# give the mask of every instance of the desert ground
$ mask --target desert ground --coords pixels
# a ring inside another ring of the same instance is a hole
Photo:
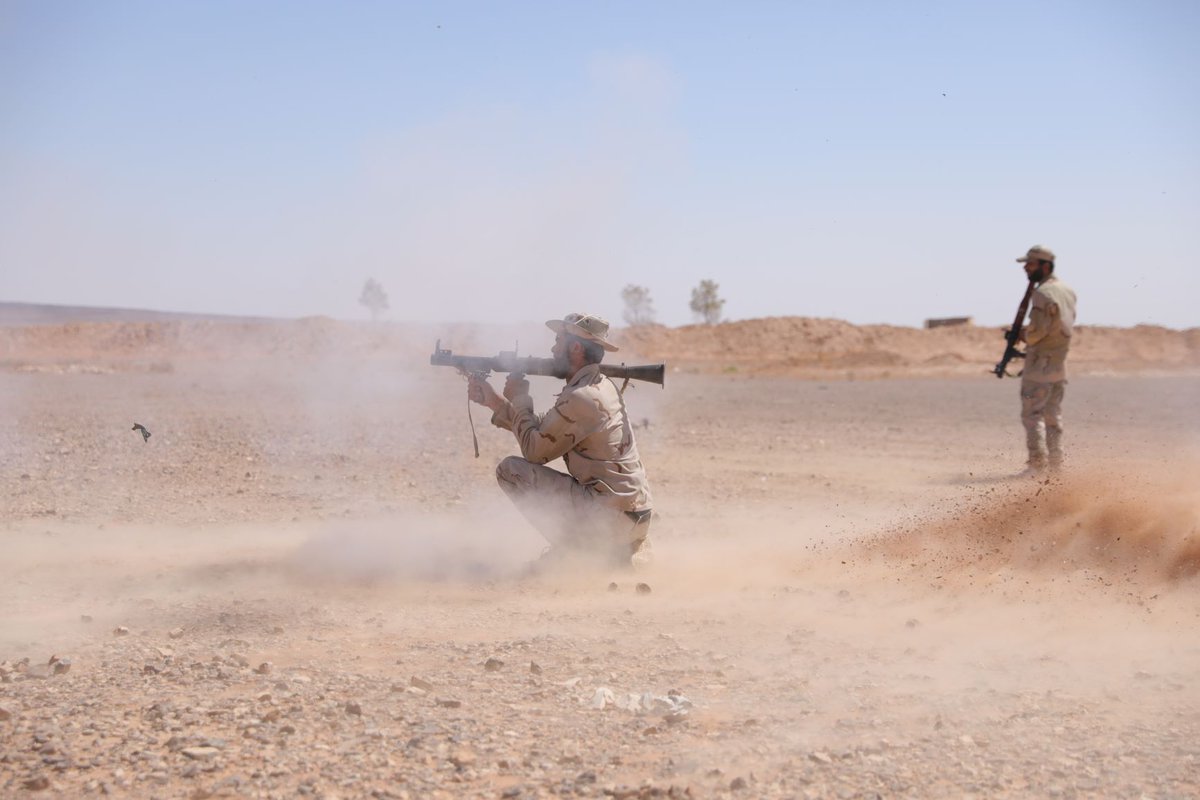
[[[482,356],[513,347],[544,355],[552,335],[534,325],[511,329],[299,321],[39,321],[0,328],[0,797],[629,798],[1190,798],[1200,791],[1200,330],[1080,328],[1066,401],[1068,468],[1052,477],[1017,478],[1024,457],[1016,381],[987,374],[1003,348],[998,328],[905,329],[793,318],[619,332],[627,363],[666,361],[666,385],[632,384],[625,394],[655,497],[655,562],[635,572],[573,566],[530,576],[524,567],[545,545],[495,486],[493,468],[516,444],[474,407],[481,457],[474,457],[462,378],[427,362],[434,343]],[[533,377],[540,408],[553,398],[556,381]]]

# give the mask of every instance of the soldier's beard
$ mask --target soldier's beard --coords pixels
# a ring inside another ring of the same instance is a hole
[[[1050,274],[1048,270],[1045,266],[1040,266],[1030,275],[1030,280],[1039,283],[1043,282]]]
[[[552,358],[556,371],[564,375],[570,370],[570,363],[568,355],[566,353],[556,352],[552,354]]]

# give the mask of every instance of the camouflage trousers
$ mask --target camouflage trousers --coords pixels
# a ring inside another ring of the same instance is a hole
[[[604,497],[576,481],[572,476],[516,456],[510,456],[501,461],[496,470],[497,481],[516,506],[552,546],[594,553],[629,566],[631,557],[648,544],[651,512],[624,512],[607,503]]]
[[[1044,382],[1023,381],[1021,385],[1021,419],[1026,432],[1029,467],[1040,468],[1048,464],[1053,467],[1059,467],[1063,461],[1062,442],[1062,405],[1067,381]]]

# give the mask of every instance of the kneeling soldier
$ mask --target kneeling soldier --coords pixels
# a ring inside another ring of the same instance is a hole
[[[623,565],[641,563],[649,554],[648,536],[651,516],[651,495],[621,392],[598,368],[605,353],[619,349],[607,339],[609,323],[593,314],[568,314],[562,320],[549,320],[546,325],[557,334],[551,355],[566,374],[566,384],[552,408],[540,415],[535,414],[527,380],[510,374],[500,397],[485,379],[471,376],[468,387],[469,399],[493,410],[492,424],[513,432],[522,455],[505,458],[497,467],[497,481],[516,506],[551,544],[551,552],[576,551],[597,555]],[[568,474],[544,466],[561,456]]]

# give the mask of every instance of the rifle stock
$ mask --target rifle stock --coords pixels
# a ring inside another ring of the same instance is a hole
[[[1006,376],[1008,363],[1014,358],[1023,359],[1026,355],[1016,347],[1035,286],[1035,282],[1030,280],[1024,295],[1021,301],[1012,325],[1005,333],[1006,347],[1001,359],[995,366],[992,371],[998,379]]]
[[[485,375],[495,372],[566,378],[566,372],[558,367],[552,358],[518,357],[513,351],[502,351],[496,357],[455,355],[450,350],[441,348],[439,339],[430,358],[431,365],[456,367],[460,372]],[[665,364],[639,365],[630,366],[600,363],[600,372],[613,379],[636,380],[665,385]]]

